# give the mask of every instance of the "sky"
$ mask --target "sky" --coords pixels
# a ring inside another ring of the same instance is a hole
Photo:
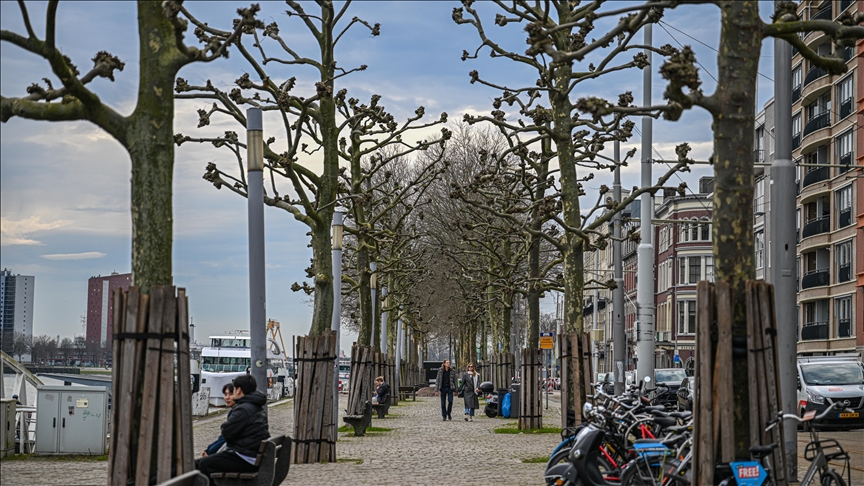
[[[86,122],[49,123],[13,118],[0,126],[0,266],[18,274],[35,276],[34,334],[70,337],[81,334],[89,277],[131,271],[130,161],[123,147],[100,129]],[[533,84],[537,75],[504,59],[491,59],[485,50],[478,59],[461,61],[462,50],[473,52],[480,43],[474,27],[454,24],[450,12],[459,2],[354,2],[347,14],[381,25],[381,36],[375,37],[356,24],[337,46],[338,65],[347,69],[366,63],[368,69],[338,80],[350,95],[364,101],[376,93],[399,121],[411,116],[419,105],[425,106],[428,120],[446,111],[453,123],[466,114],[488,113],[497,91],[469,82],[468,72],[477,69],[483,78],[513,86]],[[176,149],[174,181],[174,282],[186,288],[198,343],[211,334],[249,328],[246,200],[201,179],[208,161],[227,167],[233,162],[228,153],[207,145],[187,144]],[[125,116],[134,108],[139,68],[135,2],[61,2],[57,18],[57,45],[84,71],[95,53],[106,49],[126,63],[124,71],[115,73],[115,82],[99,78],[88,86],[106,103]],[[290,291],[291,284],[304,278],[311,254],[305,227],[280,209],[265,208],[267,317],[280,321],[285,340],[308,332],[313,308],[304,294]],[[691,45],[696,52],[705,93],[714,92],[720,14],[715,6],[682,6],[664,14],[665,28],[655,26],[653,44]],[[685,141],[693,147],[692,158],[703,161],[711,154],[710,116],[699,108],[686,112],[678,122],[654,121],[654,158],[674,158],[674,146]],[[48,76],[58,85],[46,61],[4,42],[0,46],[0,93],[7,97],[25,95],[26,87]],[[185,67],[179,75],[195,85],[209,80],[224,89],[250,68],[236,52],[230,58]],[[296,18],[287,18],[283,2],[261,2],[260,20],[278,23],[285,43],[311,58],[316,54],[310,34]],[[210,127],[198,130],[196,110],[210,105],[202,100],[178,100],[174,122],[175,130],[191,136],[215,136],[225,130],[241,130],[234,122],[214,118]],[[643,96],[641,72],[630,70],[586,87],[585,94],[616,99],[619,92],[632,91],[638,104]],[[523,25],[495,26],[493,5],[477,2],[489,37],[518,52],[525,50]],[[218,29],[230,27],[235,10],[247,3],[226,1],[207,3],[186,2],[188,10]],[[773,94],[773,42],[763,45],[758,91],[759,110]],[[26,32],[16,2],[0,2],[0,28],[22,34]],[[271,76],[282,80],[297,76],[297,90],[310,90],[310,71],[272,64],[267,69]],[[34,30],[43,38],[45,2],[27,2]],[[655,61],[652,79],[653,103],[661,103],[664,84]],[[624,188],[639,184],[639,163],[622,170]],[[710,170],[702,168],[681,177],[692,189]],[[599,174],[588,186],[589,192],[611,182],[611,175]],[[771,2],[760,2],[763,20],[770,16]],[[280,137],[279,131],[268,132],[268,123],[277,121],[265,117],[265,137]],[[543,312],[554,312],[554,299],[546,297]],[[343,332],[343,349],[357,337]],[[641,146],[638,134],[622,149]],[[271,41],[267,54],[279,54]],[[196,44],[190,32],[186,43]]]

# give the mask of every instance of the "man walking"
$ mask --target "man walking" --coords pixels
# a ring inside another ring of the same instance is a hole
[[[441,409],[443,420],[453,420],[451,415],[453,400],[453,391],[457,389],[456,382],[456,373],[451,369],[449,360],[445,360],[438,372],[436,379],[435,391],[437,396],[440,392],[441,402]]]
[[[221,426],[222,436],[226,442],[226,448],[221,452],[203,457],[196,460],[196,468],[209,478],[212,473],[221,472],[256,472],[255,460],[262,442],[270,437],[265,409],[267,398],[263,392],[257,390],[257,384],[254,377],[248,374],[237,377],[233,380],[235,405],[228,419]]]

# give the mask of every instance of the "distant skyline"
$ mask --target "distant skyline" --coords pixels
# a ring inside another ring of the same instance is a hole
[[[87,282],[91,276],[130,272],[131,235],[129,181],[130,164],[125,150],[105,132],[85,122],[49,123],[14,118],[0,126],[0,231],[0,265],[17,273],[37,276],[33,334],[81,336],[81,317],[86,314]],[[460,61],[462,50],[473,52],[480,43],[473,27],[455,25],[450,14],[459,2],[356,2],[348,13],[372,23],[381,22],[381,36],[375,37],[356,25],[338,48],[337,59],[345,69],[365,64],[369,69],[338,80],[350,95],[366,102],[374,92],[383,95],[381,103],[402,121],[422,104],[430,120],[445,112],[457,123],[465,113],[488,113],[497,92],[469,82],[468,72],[477,69],[485,79],[512,84],[533,83],[534,74],[505,59],[491,59],[485,51],[477,60]],[[187,288],[198,341],[205,342],[207,335],[248,327],[246,200],[215,188],[201,178],[208,161],[229,165],[227,154],[208,146],[187,144],[177,149],[174,179],[174,284]],[[90,87],[106,102],[125,115],[133,110],[138,78],[138,42],[134,2],[59,3],[57,44],[84,70],[95,52],[107,49],[127,63],[123,72],[116,73],[116,83],[97,78]],[[312,309],[307,295],[290,291],[291,283],[302,281],[311,256],[306,227],[281,210],[266,207],[267,316],[281,322],[284,338],[309,332]],[[654,44],[691,45],[698,56],[704,92],[714,92],[716,70],[716,52],[719,35],[719,9],[709,6],[684,6],[666,12],[663,27],[654,27]],[[703,109],[692,109],[676,123],[654,121],[654,157],[674,158],[674,145],[686,141],[693,147],[692,158],[705,160],[711,153],[711,119]],[[0,52],[0,91],[5,96],[22,96],[29,85],[46,76],[55,80],[46,62],[6,42]],[[223,89],[249,69],[234,48],[230,59],[186,67],[179,75],[195,85],[210,79]],[[263,3],[259,17],[266,23],[277,21],[288,44],[313,57],[309,32],[295,19],[286,18],[282,3]],[[196,110],[210,104],[186,100],[176,103],[175,131],[191,135],[213,135],[239,126],[216,118],[210,127],[198,130]],[[632,91],[638,104],[642,99],[642,72],[631,70],[590,86],[591,94],[615,98],[619,92]],[[187,3],[189,10],[215,27],[229,27],[236,9],[249,3],[235,2]],[[495,27],[492,4],[477,2],[490,36],[508,35],[505,45],[520,52],[525,49],[523,25]],[[773,44],[766,41],[760,63],[757,112],[773,94]],[[16,2],[0,2],[0,27],[20,33],[26,32]],[[310,72],[272,64],[267,69],[282,79],[297,75],[297,89],[310,89]],[[43,37],[45,2],[27,2],[35,31]],[[639,183],[639,163],[633,163],[623,171],[623,185],[628,188]],[[665,85],[654,62],[653,100],[660,103]],[[696,191],[699,177],[711,173],[703,167],[681,177]],[[609,174],[599,174],[586,189],[593,190],[612,182]],[[554,312],[554,298],[544,299],[544,312]],[[765,20],[773,8],[771,2],[760,3]],[[343,349],[357,337],[343,332]],[[625,147],[639,147],[639,136],[634,136]],[[270,133],[265,119],[265,135],[282,136],[277,130]],[[186,42],[196,43],[190,30]]]

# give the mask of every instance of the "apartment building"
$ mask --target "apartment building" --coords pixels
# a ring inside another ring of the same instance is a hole
[[[13,354],[13,342],[16,336],[23,336],[32,339],[33,331],[33,320],[35,276],[14,275],[11,270],[4,268],[0,273],[0,347],[5,353]],[[29,354],[24,354],[21,359],[26,362],[30,359]]]
[[[88,282],[86,325],[86,338],[88,342],[93,342],[110,347],[113,334],[113,293],[116,288],[127,290],[131,284],[131,273],[121,274],[112,271],[111,275],[91,277]]]
[[[848,72],[841,75],[829,75],[794,51],[792,60],[793,80],[793,159],[798,167],[797,223],[799,232],[798,251],[799,285],[797,299],[799,329],[798,354],[815,355],[861,350],[863,318],[859,294],[862,288],[853,271],[861,257],[860,244],[862,207],[858,204],[862,185],[862,169],[853,169],[853,162],[860,159],[860,148],[857,158],[855,148],[861,137],[860,112],[861,85],[860,74],[864,61],[855,51],[861,52],[861,44],[837,50],[829,37],[817,31],[800,35],[807,46],[820,54],[841,57],[847,62]],[[841,0],[803,1],[799,7],[799,15],[805,19],[833,19],[845,12],[854,13],[864,6],[864,1]]]

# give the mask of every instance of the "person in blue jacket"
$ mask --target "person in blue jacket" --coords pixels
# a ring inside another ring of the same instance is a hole
[[[232,383],[224,384],[222,391],[225,402],[229,410],[226,418],[230,417],[232,411],[235,403],[233,395],[234,393],[234,387]],[[217,453],[222,449],[226,442],[222,435],[219,435],[217,439],[206,448],[202,454],[202,457],[206,457]]]

